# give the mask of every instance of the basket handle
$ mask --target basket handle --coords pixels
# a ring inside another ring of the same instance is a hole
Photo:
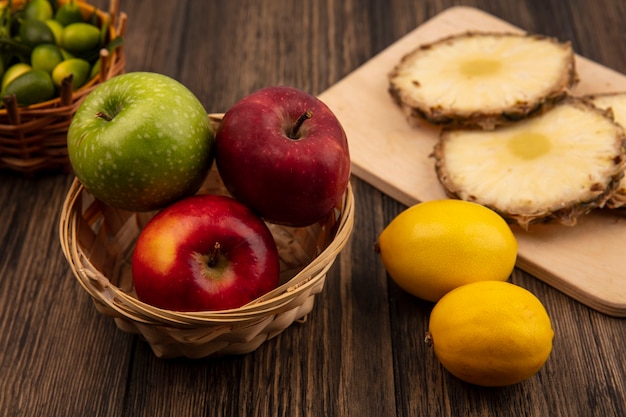
[[[10,124],[17,125],[21,124],[21,119],[18,106],[17,99],[14,93],[10,95],[7,95],[2,98],[4,105],[7,110],[7,114],[9,119]]]
[[[60,98],[62,106],[67,106],[72,103],[73,91],[73,74],[70,73],[67,77],[62,80],[60,92]]]

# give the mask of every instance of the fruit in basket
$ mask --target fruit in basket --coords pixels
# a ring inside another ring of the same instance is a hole
[[[216,162],[223,181],[231,194],[252,208],[267,221],[290,226],[305,226],[315,223],[333,210],[341,200],[348,184],[350,173],[350,159],[346,135],[339,121],[330,109],[316,97],[294,88],[283,86],[274,86],[259,90],[243,98],[227,111],[216,134]]]
[[[424,300],[435,302],[455,288],[472,282],[490,280],[504,281],[508,279],[515,265],[517,254],[517,241],[510,228],[500,216],[491,210],[481,205],[460,200],[444,199],[419,203],[403,211],[392,220],[381,233],[376,244],[376,250],[380,255],[383,265],[392,279],[405,291]]]
[[[189,197],[167,207],[152,218],[139,235],[132,257],[132,271],[135,290],[140,300],[156,307],[179,311],[199,311],[231,309],[240,307],[277,287],[279,276],[279,261],[276,244],[266,224],[246,206],[231,197],[207,194]]]
[[[422,45],[405,55],[389,75],[389,93],[413,123],[425,119],[436,124],[472,125],[488,128],[519,118],[546,107],[563,97],[578,80],[575,69],[574,54],[570,42],[562,43],[555,39],[533,34],[526,34],[479,32],[469,32],[456,34]]]
[[[54,20],[58,21],[62,26],[66,26],[73,23],[82,22],[83,18],[82,13],[80,7],[76,4],[76,0],[71,0],[66,3],[61,5],[56,11],[54,15]]]
[[[61,40],[61,46],[67,51],[73,54],[83,54],[97,49],[100,44],[100,31],[96,26],[83,22],[78,22],[76,23],[72,23],[64,27]]]
[[[26,19],[20,24],[19,31],[20,41],[28,46],[33,47],[40,44],[51,43],[51,44],[55,43],[54,33],[46,23],[40,20],[32,19]]]
[[[49,73],[60,63],[65,59],[59,47],[53,44],[41,44],[32,49],[30,60],[32,68],[44,70]]]
[[[437,358],[448,371],[463,381],[482,386],[503,386],[515,384],[527,379],[536,374],[543,366],[551,354],[554,335],[550,319],[540,300],[528,290],[512,283],[495,281],[485,281],[464,285],[450,292],[438,301],[431,312],[426,340],[432,347]]]
[[[63,61],[54,67],[52,71],[52,79],[55,85],[60,88],[64,80],[70,75],[72,75],[73,88],[76,90],[87,82],[91,71],[91,66],[86,60],[79,58],[71,58]]]
[[[29,19],[34,19],[44,21],[53,17],[53,10],[52,6],[48,0],[29,0],[24,7],[24,18]]]
[[[16,63],[7,68],[3,75],[1,89],[3,93],[9,83],[16,78],[26,72],[32,69],[31,65],[24,63]]]
[[[71,122],[68,132],[68,153],[74,172],[83,185],[97,198],[115,207],[135,211],[146,211],[158,209],[177,200],[195,193],[203,182],[213,161],[213,132],[205,110],[198,98],[181,83],[165,75],[147,72],[132,72],[116,76],[99,85],[89,93],[77,110]]]
[[[43,22],[51,29],[51,30],[54,36],[55,41],[55,45],[60,45],[61,43],[63,29],[63,25],[58,21],[54,19],[50,19]]]
[[[15,95],[19,105],[25,106],[48,100],[54,97],[55,93],[55,87],[51,77],[46,71],[39,69],[32,69],[22,74],[10,82],[6,87],[4,91],[4,95]]]
[[[579,217],[598,207],[602,207],[614,193],[624,172],[625,160],[623,151],[626,139],[623,129],[603,112],[579,99],[569,98],[559,101],[551,111],[491,130],[444,129],[434,151],[437,175],[448,195],[479,203],[495,210],[509,221],[525,228],[534,223],[552,221],[567,225],[574,225]]]
[[[111,54],[124,42],[120,36],[110,39],[109,34],[111,32],[110,19],[89,5],[71,0],[58,5],[54,2],[47,0],[31,0],[11,3],[0,9],[0,42],[3,46],[1,69],[2,65],[26,65],[52,73],[55,62],[58,63],[59,51],[63,59],[80,58],[89,63],[89,69],[86,73],[89,78],[97,73],[95,69],[100,60],[100,52],[104,47]],[[85,84],[87,80],[82,81],[83,76],[72,72],[75,89]],[[59,97],[61,89],[57,88],[52,99]],[[6,94],[4,87],[9,83],[3,80],[2,95]],[[57,6],[56,13],[51,15]],[[85,73],[81,68],[80,74]]]

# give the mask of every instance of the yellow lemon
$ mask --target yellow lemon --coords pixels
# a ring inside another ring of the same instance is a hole
[[[484,281],[465,285],[452,290],[437,302],[430,315],[427,341],[432,344],[436,357],[449,372],[465,382],[483,386],[503,386],[515,384],[531,377],[539,371],[550,356],[554,334],[549,316],[541,302],[528,290],[508,282],[494,281]]]
[[[492,280],[504,281],[508,279],[515,265],[517,254],[517,241],[507,223],[495,212],[479,204],[453,199],[445,199],[419,203],[407,209],[394,218],[380,234],[376,247],[381,257],[382,263],[392,279],[404,290],[420,298],[435,302],[448,292],[461,285],[477,281]]]

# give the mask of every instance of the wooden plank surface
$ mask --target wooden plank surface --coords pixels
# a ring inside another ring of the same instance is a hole
[[[445,371],[423,339],[432,305],[401,290],[387,275],[372,246],[383,227],[405,207],[358,177],[351,178],[356,201],[355,225],[352,238],[329,273],[326,284],[306,322],[295,324],[248,355],[197,360],[159,360],[141,338],[120,331],[111,318],[99,314],[63,259],[57,231],[61,205],[72,178],[65,175],[43,175],[33,179],[0,170],[0,417],[60,416],[127,417],[245,416],[266,417],[421,417],[531,417],[626,416],[626,366],[623,349],[626,332],[624,320],[595,311],[516,267],[510,280],[536,294],[550,315],[555,333],[552,356],[538,374],[527,381],[505,388],[482,388],[465,383]],[[126,44],[128,71],[156,71],[177,78],[199,97],[209,112],[222,112],[244,95],[269,84],[288,84],[318,95],[406,34],[451,5],[454,0],[407,0],[197,1],[120,0],[120,9],[128,13]],[[473,0],[473,4],[519,26],[574,41],[582,54],[626,74],[626,45],[622,21],[626,20],[626,2],[598,0],[592,2]],[[107,8],[110,0],[92,0],[98,7]]]
[[[418,27],[319,96],[337,113],[349,137],[354,174],[406,205],[412,205],[418,202],[446,197],[444,191],[437,179],[431,154],[439,132],[438,128],[424,122],[416,128],[409,125],[401,111],[392,101],[387,91],[387,74],[405,54],[422,44],[451,34],[469,30],[521,31],[521,29],[478,9],[462,6],[457,6],[446,10]],[[626,316],[626,268],[624,268],[622,244],[626,239],[626,218],[613,212],[599,211],[583,217],[575,227],[556,225],[533,225],[528,232],[513,228],[519,243],[518,266],[583,303],[604,313],[621,317]],[[574,94],[626,90],[626,77],[580,56],[576,56],[576,65],[580,80]]]

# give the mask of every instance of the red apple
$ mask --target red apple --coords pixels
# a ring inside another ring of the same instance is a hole
[[[245,97],[226,112],[216,134],[216,163],[224,184],[233,196],[251,208],[269,222],[297,227],[307,226],[314,223],[330,213],[340,201],[347,187],[350,175],[350,159],[346,135],[339,121],[330,109],[316,97],[294,88],[283,86],[274,86],[259,90]]]
[[[132,270],[134,286],[139,300],[160,308],[181,311],[201,311],[237,308],[272,290],[278,285],[279,261],[276,244],[266,224],[248,208],[231,197],[212,195],[196,195],[179,201],[165,208],[149,221],[138,237],[132,259]]]

